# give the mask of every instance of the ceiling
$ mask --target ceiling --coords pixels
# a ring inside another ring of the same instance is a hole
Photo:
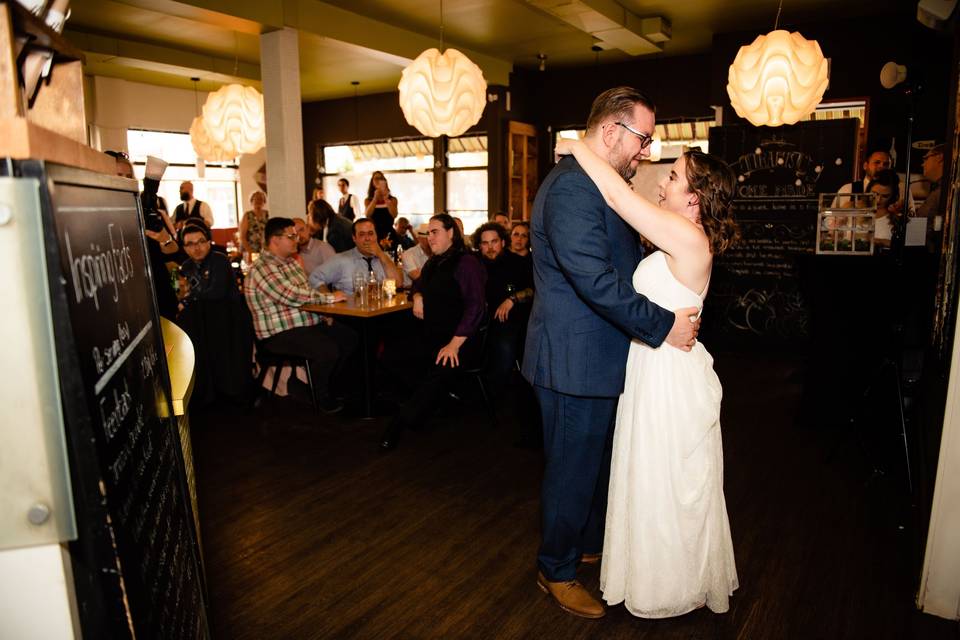
[[[65,35],[86,54],[86,70],[90,74],[192,89],[191,77],[201,78],[197,88],[210,91],[232,81],[260,87],[260,34],[289,26],[299,31],[301,90],[304,100],[318,100],[395,90],[403,68],[425,48],[440,45],[440,0],[185,0],[73,0]],[[630,60],[631,56],[617,49],[591,51],[597,39],[523,0],[443,0],[443,44],[461,49],[480,66],[490,84],[508,84],[510,70],[516,67],[536,68],[541,53],[549,66],[574,66]],[[672,37],[657,56],[670,56],[708,51],[715,33],[771,30],[777,15],[777,0],[619,0],[619,4],[639,17],[661,16],[672,24]],[[903,8],[903,0],[788,0],[779,21],[784,25],[881,13]]]

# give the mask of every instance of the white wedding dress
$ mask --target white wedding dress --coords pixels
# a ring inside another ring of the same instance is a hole
[[[680,615],[705,605],[715,612],[726,612],[729,607],[729,597],[738,586],[731,536],[723,492],[723,461],[719,419],[722,388],[712,367],[713,359],[700,342],[688,353],[665,344],[655,349],[635,340],[630,344],[624,391],[620,398],[615,428],[600,582],[604,600],[611,605],[623,602],[632,614],[646,618],[660,618]],[[666,310],[702,306],[703,298],[679,282],[671,273],[664,253],[657,251],[641,262],[632,276],[635,289]]]

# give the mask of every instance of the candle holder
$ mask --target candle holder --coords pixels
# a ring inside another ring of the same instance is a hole
[[[396,281],[393,279],[385,279],[383,282],[383,293],[387,300],[391,300],[396,294]]]

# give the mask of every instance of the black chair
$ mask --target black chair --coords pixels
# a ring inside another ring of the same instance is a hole
[[[305,357],[277,353],[272,351],[266,346],[264,341],[258,339],[255,343],[255,360],[260,369],[256,384],[258,397],[254,404],[259,407],[262,402],[263,396],[262,392],[263,382],[268,368],[275,367],[275,371],[270,392],[270,397],[275,396],[281,370],[286,366],[292,367],[291,379],[295,377],[295,368],[299,366],[305,366],[312,404],[315,410],[319,410],[319,406],[308,361]]]
[[[495,408],[492,402],[483,380],[483,374],[486,368],[487,360],[487,349],[488,325],[483,325],[478,331],[477,338],[479,345],[476,357],[471,365],[466,367],[461,371],[464,377],[474,380],[479,388],[485,409],[489,415],[491,426],[495,427],[497,423]]]

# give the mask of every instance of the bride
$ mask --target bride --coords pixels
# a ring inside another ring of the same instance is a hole
[[[622,602],[633,615],[648,618],[678,616],[705,605],[717,614],[729,610],[729,596],[739,586],[723,492],[723,462],[719,419],[722,390],[709,354],[699,342],[689,353],[665,344],[655,349],[635,340],[630,345],[624,391],[619,400],[614,437],[600,583],[604,599],[610,606]],[[664,308],[702,307],[710,278],[712,261],[734,242],[738,233],[729,208],[735,185],[734,172],[722,161],[695,148],[683,153],[659,187],[659,207],[633,192],[625,180],[582,142],[565,140],[558,144],[557,155],[572,154],[601,191],[608,205],[658,249],[639,264],[633,276],[633,288]]]

